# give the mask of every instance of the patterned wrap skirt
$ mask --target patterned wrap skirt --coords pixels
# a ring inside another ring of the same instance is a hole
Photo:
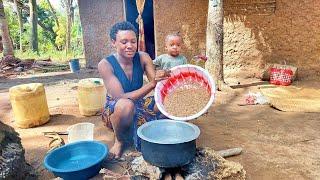
[[[133,128],[133,139],[135,146],[135,147],[139,152],[141,147],[141,145],[140,147],[141,142],[140,138],[137,135],[137,131],[138,127],[147,122],[159,119],[160,116],[161,118],[161,114],[159,111],[158,113],[154,112],[155,101],[154,96],[148,96],[150,97],[143,98],[135,101],[131,99],[128,100],[130,100],[134,103],[135,107],[135,111],[132,124]],[[102,115],[102,119],[104,123],[107,127],[112,129],[112,124],[110,120],[110,117],[114,111],[115,106],[118,100],[118,99],[107,96],[106,102]]]

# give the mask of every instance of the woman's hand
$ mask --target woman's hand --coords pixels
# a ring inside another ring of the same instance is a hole
[[[169,70],[157,70],[155,74],[155,77],[153,81],[155,87],[157,83],[158,82],[162,80],[164,80],[170,77],[171,73],[171,71]]]
[[[155,81],[159,81],[169,78],[170,76],[171,71],[169,70],[157,70],[156,73],[155,77]]]

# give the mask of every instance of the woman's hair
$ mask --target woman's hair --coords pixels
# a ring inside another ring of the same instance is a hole
[[[119,32],[117,31],[124,30],[130,30],[134,31],[137,36],[137,30],[134,26],[134,25],[127,21],[122,21],[124,22],[121,22],[114,24],[111,28],[109,35],[112,40],[116,40],[116,34]]]

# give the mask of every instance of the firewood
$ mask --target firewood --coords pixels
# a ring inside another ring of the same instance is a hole
[[[36,61],[42,61],[49,62],[53,61],[50,59],[50,57],[46,59],[39,59]]]
[[[19,63],[14,66],[16,67],[29,67],[30,68],[33,64],[35,62],[29,61],[23,61],[19,62]]]
[[[55,64],[50,61],[37,61],[35,62],[37,65],[44,66],[51,66]]]
[[[223,157],[228,157],[237,155],[241,154],[242,150],[242,148],[238,147],[237,148],[233,148],[224,150],[217,151],[218,154]]]

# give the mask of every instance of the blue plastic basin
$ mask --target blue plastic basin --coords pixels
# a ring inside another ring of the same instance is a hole
[[[47,155],[44,160],[45,167],[55,175],[64,179],[64,180],[75,179],[79,180],[83,179],[87,179],[94,176],[98,174],[98,173],[101,168],[102,161],[106,158],[108,153],[108,149],[106,145],[100,142],[96,141],[79,141],[72,143],[68,144],[56,149],[49,153]]]

